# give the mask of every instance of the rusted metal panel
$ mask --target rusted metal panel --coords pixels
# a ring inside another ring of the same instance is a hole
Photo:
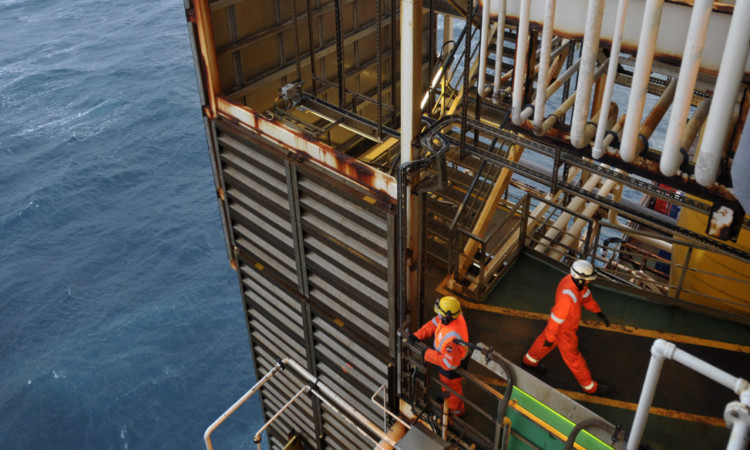
[[[225,98],[219,98],[217,103],[219,112],[230,121],[235,121],[247,128],[280,146],[305,158],[309,158],[334,172],[342,175],[371,191],[380,200],[395,204],[397,193],[397,184],[395,178],[381,172],[318,141],[312,140],[303,134],[287,128],[274,119],[269,119],[250,109],[232,102]]]

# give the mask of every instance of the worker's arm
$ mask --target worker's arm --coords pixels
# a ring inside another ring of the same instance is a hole
[[[592,312],[597,314],[601,312],[601,308],[598,304],[594,299],[590,291],[587,286],[583,291],[582,296],[582,306],[588,310]]]
[[[433,336],[438,325],[438,318],[436,315],[434,318],[426,323],[418,330],[412,334],[419,340],[424,340]]]
[[[444,345],[444,350],[442,353],[430,348],[425,352],[424,357],[425,361],[441,367],[446,370],[456,370],[460,365],[466,350],[461,346],[452,341]]]

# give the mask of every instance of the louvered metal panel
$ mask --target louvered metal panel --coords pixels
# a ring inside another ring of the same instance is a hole
[[[380,387],[388,383],[388,369],[395,356],[395,263],[392,250],[395,246],[395,219],[381,193],[372,193],[344,176],[306,160],[290,156],[289,150],[244,131],[235,125],[216,121],[215,142],[219,151],[220,171],[233,251],[237,261],[247,315],[248,330],[258,378],[274,368],[277,360],[293,358],[359,412],[375,423],[383,423],[383,412],[369,399]],[[312,395],[302,395],[268,429],[272,448],[280,448],[286,443],[290,432],[295,432],[311,446],[346,449],[371,447],[373,442],[343,417]],[[301,379],[290,374],[273,377],[260,391],[266,420],[285,405],[305,384]]]

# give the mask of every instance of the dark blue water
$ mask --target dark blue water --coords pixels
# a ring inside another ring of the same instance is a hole
[[[94,0],[0,0],[0,449],[121,448],[203,448],[203,430],[255,382],[236,275],[228,266],[201,114],[182,0],[136,0],[117,2]],[[214,433],[215,448],[249,447],[262,421],[256,402],[243,408]]]

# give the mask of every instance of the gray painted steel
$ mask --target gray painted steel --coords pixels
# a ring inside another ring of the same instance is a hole
[[[350,404],[375,423],[382,423],[382,412],[369,399],[381,386],[388,384],[388,364],[395,364],[391,347],[396,335],[390,318],[395,299],[393,248],[396,234],[392,214],[384,207],[371,204],[373,195],[330,170],[323,170],[314,163],[287,157],[288,151],[249,134],[239,127],[219,120],[214,123],[220,174],[226,198],[223,210],[227,211],[231,242],[243,293],[249,336],[258,377],[270,371],[277,360],[288,357],[296,360]],[[373,443],[314,396],[302,396],[285,411],[268,430],[273,448],[283,447],[290,432],[296,432],[310,444],[319,448],[373,448]],[[303,382],[293,376],[274,377],[260,392],[266,421],[303,387]]]

